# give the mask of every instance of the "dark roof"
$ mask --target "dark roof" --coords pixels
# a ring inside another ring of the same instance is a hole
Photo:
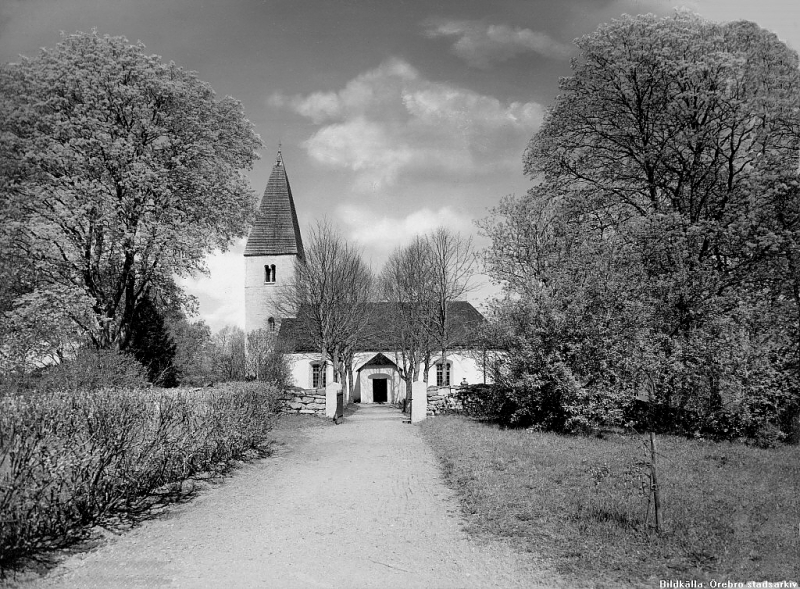
[[[396,307],[399,303],[385,302],[369,303],[367,308],[368,320],[363,339],[357,351],[370,351],[393,350],[398,348],[398,339],[393,328]],[[468,301],[454,301],[448,304],[448,317],[450,337],[450,349],[474,347],[476,329],[485,319]],[[310,332],[311,320],[308,308],[302,307],[295,318],[286,318],[281,320],[278,338],[288,352],[318,352],[319,348]]]
[[[359,369],[360,370],[366,367],[373,366],[396,366],[395,362],[388,358],[382,353],[378,353],[372,358],[361,366]]]
[[[253,256],[287,254],[299,254],[302,258],[304,254],[297,216],[290,186],[280,150],[279,151],[259,207],[255,222],[249,234],[244,256]]]

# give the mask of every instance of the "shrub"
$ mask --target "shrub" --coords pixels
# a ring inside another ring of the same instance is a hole
[[[147,386],[147,371],[132,355],[111,350],[97,350],[89,348],[81,348],[74,358],[66,360],[59,364],[43,369],[38,380],[31,382],[33,388],[42,391],[94,391],[104,388],[135,388]]]
[[[511,399],[509,391],[500,385],[494,384],[471,384],[457,389],[457,397],[460,402],[465,414],[475,418],[504,423],[509,422],[516,406]]]
[[[122,514],[139,507],[146,496],[165,484],[177,482],[198,472],[225,468],[229,460],[245,457],[248,451],[262,451],[276,411],[278,389],[258,383],[234,383],[220,388],[192,391],[125,389],[41,393],[27,396],[11,395],[0,399],[0,522],[0,571],[18,557],[35,551],[62,546],[85,535],[86,529],[112,514]]]
[[[619,395],[604,394],[602,390],[589,390],[579,385],[569,369],[563,362],[540,362],[537,372],[520,374],[516,379],[501,379],[501,383],[469,385],[459,390],[459,397],[465,414],[481,419],[492,421],[506,427],[532,427],[563,432],[585,432],[600,424],[612,424],[622,421],[623,413],[619,408]]]

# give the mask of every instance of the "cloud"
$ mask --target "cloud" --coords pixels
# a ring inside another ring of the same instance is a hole
[[[497,171],[498,166],[513,165],[515,171],[521,150],[542,122],[544,108],[536,102],[505,102],[452,84],[427,80],[408,62],[391,58],[376,68],[363,73],[351,80],[339,92],[316,92],[308,95],[286,96],[277,93],[268,100],[273,106],[291,109],[321,127],[302,144],[312,159],[331,168],[348,170],[356,174],[356,187],[366,191],[394,185],[405,172],[435,173],[440,179],[457,178]]]
[[[382,263],[396,247],[408,244],[415,235],[423,235],[441,226],[466,235],[472,232],[473,224],[470,218],[448,206],[433,209],[424,207],[401,217],[395,217],[350,203],[341,205],[337,209],[337,216],[345,229],[345,236],[359,246],[375,255],[373,263]]]
[[[527,28],[511,27],[504,25],[488,25],[479,21],[457,20],[430,20],[425,23],[425,35],[431,38],[456,38],[451,50],[471,66],[482,69],[487,69],[495,62],[505,61],[523,53],[532,52],[552,59],[568,59],[573,52],[572,46],[558,41],[543,32],[533,31]]]

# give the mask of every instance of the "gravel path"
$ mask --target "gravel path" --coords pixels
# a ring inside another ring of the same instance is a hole
[[[110,540],[91,552],[71,556],[33,587],[115,588],[164,587],[200,588],[299,587],[354,588],[538,587],[540,575],[530,556],[520,557],[505,544],[473,540],[461,529],[457,500],[441,479],[435,458],[413,425],[403,424],[401,414],[395,408],[364,405],[341,425],[283,432],[285,444],[274,456],[243,467],[223,484],[210,487],[191,502],[170,508],[164,515]]]

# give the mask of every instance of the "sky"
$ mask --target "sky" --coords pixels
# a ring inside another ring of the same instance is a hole
[[[791,0],[499,0],[0,0],[0,62],[18,61],[18,55],[35,56],[41,47],[54,47],[62,33],[91,30],[144,43],[147,51],[195,72],[221,96],[238,98],[264,143],[260,159],[248,175],[253,190],[262,195],[280,143],[302,230],[325,218],[358,247],[377,272],[394,249],[440,225],[473,237],[477,250],[488,245],[474,224],[506,195],[524,195],[531,183],[522,173],[522,153],[558,93],[558,78],[569,75],[574,39],[623,14],[671,14],[680,6],[715,21],[752,20],[800,50],[800,1]],[[198,316],[216,331],[226,325],[244,325],[244,238],[207,257],[208,275],[183,280],[182,285],[199,300]],[[497,290],[480,275],[469,298],[478,308]]]

